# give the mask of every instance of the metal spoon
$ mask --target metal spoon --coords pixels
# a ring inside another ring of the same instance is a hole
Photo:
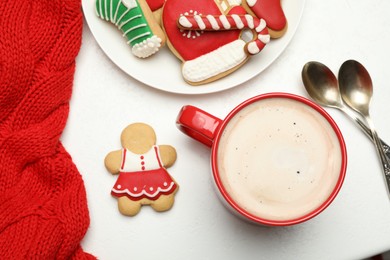
[[[321,105],[338,109],[342,111],[352,119],[367,135],[373,141],[371,130],[366,126],[364,122],[359,119],[355,114],[346,107],[342,100],[340,92],[338,87],[338,83],[336,77],[328,67],[321,63],[312,61],[305,64],[302,71],[302,77],[304,85],[308,93],[312,98],[313,100]],[[390,150],[388,145],[383,141],[381,141],[383,149],[384,149],[388,158],[390,158]]]
[[[373,91],[372,81],[369,74],[362,64],[353,60],[349,60],[343,63],[339,71],[339,80],[340,92],[345,103],[364,117],[371,130],[375,145],[383,167],[383,170],[389,191],[390,193],[390,164],[388,158],[386,157],[373,123],[369,113],[369,107]]]

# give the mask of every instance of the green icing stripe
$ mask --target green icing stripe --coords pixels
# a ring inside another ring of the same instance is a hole
[[[96,9],[97,15],[101,18],[111,22],[117,26],[117,28],[123,32],[123,36],[127,38],[127,43],[132,46],[143,41],[148,38],[152,37],[153,33],[149,26],[144,14],[137,0],[134,0],[135,4],[134,7],[130,8],[130,9],[125,6],[121,0],[96,0]]]

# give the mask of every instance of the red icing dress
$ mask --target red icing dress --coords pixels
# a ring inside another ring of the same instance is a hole
[[[162,194],[167,195],[171,194],[176,190],[177,186],[166,170],[163,166],[161,160],[158,147],[154,146],[149,151],[144,154],[136,154],[126,149],[122,149],[122,159],[119,176],[111,192],[112,195],[118,197],[126,196],[132,200],[139,200],[145,198],[153,200],[157,200]]]

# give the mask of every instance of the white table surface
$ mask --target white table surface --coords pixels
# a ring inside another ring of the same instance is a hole
[[[222,118],[235,106],[246,99],[259,94],[276,91],[288,92],[308,97],[301,80],[301,71],[304,64],[312,60],[321,61],[337,73],[340,65],[347,59],[355,59],[364,64],[372,76],[374,87],[371,114],[381,138],[390,144],[390,124],[386,119],[390,112],[390,84],[388,80],[390,55],[390,0],[307,0],[300,25],[292,41],[281,55],[269,68],[253,79],[237,87],[222,92],[202,95],[183,95],[164,92],[149,87],[133,79],[115,66],[102,51],[93,37],[86,23],[84,23],[83,42],[78,58],[69,120],[62,139],[84,179],[91,219],[90,227],[82,243],[83,249],[102,259],[360,259],[390,249],[390,200],[387,194],[379,163],[372,143],[344,114],[334,109],[326,109],[338,124],[345,137],[349,160],[345,182],[337,198],[323,213],[311,220],[296,226],[276,228],[258,226],[244,222],[229,213],[220,203],[213,188],[209,164],[210,152],[208,148],[183,135],[175,126],[175,120],[178,112],[183,105],[191,104],[204,109]],[[156,213],[146,205],[136,217],[123,217],[117,209],[117,200],[110,195],[110,191],[117,177],[108,173],[102,163],[108,151],[120,149],[120,133],[127,124],[140,121],[152,125],[156,131],[158,144],[171,144],[177,149],[178,159],[169,172],[180,185],[174,207],[166,213]]]

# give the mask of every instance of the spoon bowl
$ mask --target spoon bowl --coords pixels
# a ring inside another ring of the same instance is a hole
[[[342,108],[343,106],[341,98],[338,87],[338,83],[336,77],[328,67],[321,63],[316,61],[312,61],[305,64],[302,71],[302,76],[303,82],[307,92],[312,98],[316,102],[323,106],[338,108]]]
[[[364,116],[369,116],[369,108],[371,100],[373,93],[373,87],[371,78],[368,72],[359,62],[352,60],[348,60],[341,65],[339,76],[340,90],[342,97],[345,102],[349,106],[356,111]]]

